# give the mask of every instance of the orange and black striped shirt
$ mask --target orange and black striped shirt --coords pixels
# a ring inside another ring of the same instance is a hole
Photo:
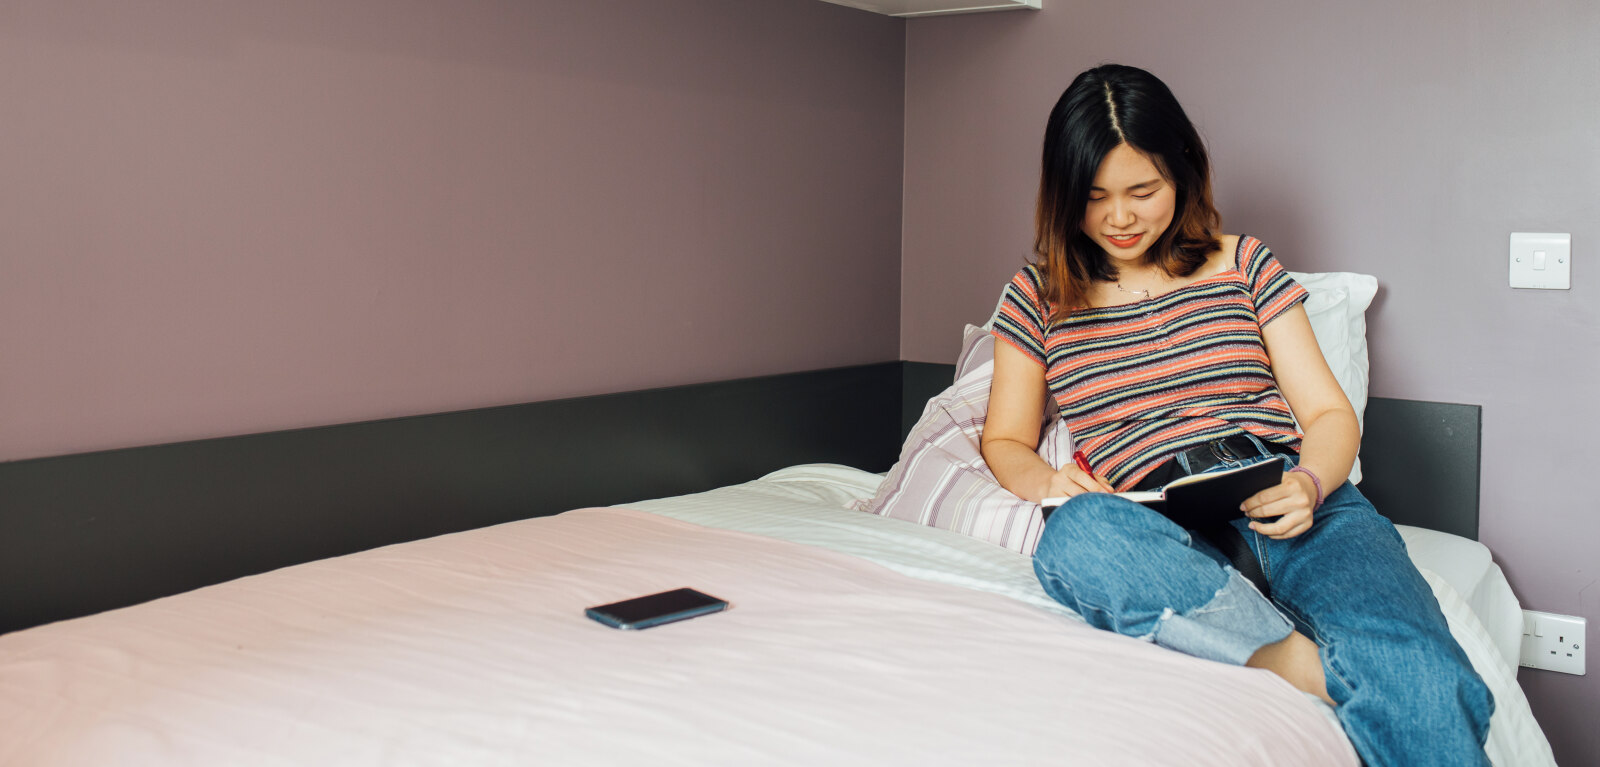
[[[1150,299],[1119,306],[1079,309],[1047,329],[1050,308],[1042,305],[1040,274],[1035,266],[1024,267],[1006,288],[994,325],[993,335],[1019,349],[1044,367],[1046,382],[1076,443],[1096,469],[1122,491],[1130,488],[1169,457],[1194,445],[1247,433],[1298,451],[1300,438],[1287,403],[1277,387],[1260,329],[1308,296],[1259,240],[1241,235],[1233,268]]]

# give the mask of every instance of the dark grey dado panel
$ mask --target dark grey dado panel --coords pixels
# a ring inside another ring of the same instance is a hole
[[[288,565],[420,538],[579,508],[694,492],[752,479],[783,466],[812,462],[836,462],[882,472],[893,462],[900,440],[901,362],[875,365],[31,460],[0,464],[0,632],[110,609]]]

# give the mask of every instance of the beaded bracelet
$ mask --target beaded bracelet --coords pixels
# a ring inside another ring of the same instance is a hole
[[[1317,500],[1314,510],[1320,507],[1325,499],[1319,478],[1312,472],[1302,466],[1297,465],[1290,470],[1290,473],[1298,472],[1304,474],[1309,477],[1312,481],[1316,490]]]

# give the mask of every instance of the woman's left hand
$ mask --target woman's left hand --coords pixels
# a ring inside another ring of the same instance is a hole
[[[1311,479],[1299,473],[1285,473],[1280,484],[1259,493],[1244,502],[1241,508],[1247,516],[1254,518],[1270,517],[1282,517],[1276,521],[1268,523],[1253,518],[1249,526],[1255,532],[1279,540],[1295,537],[1310,529],[1313,523],[1313,513],[1317,500],[1317,491]]]

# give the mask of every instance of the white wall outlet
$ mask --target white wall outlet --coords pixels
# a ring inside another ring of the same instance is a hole
[[[1585,676],[1586,618],[1537,611],[1523,610],[1523,633],[1520,666]]]
[[[1509,260],[1509,285],[1514,288],[1555,289],[1570,289],[1571,247],[1571,233],[1512,233],[1510,237]]]

